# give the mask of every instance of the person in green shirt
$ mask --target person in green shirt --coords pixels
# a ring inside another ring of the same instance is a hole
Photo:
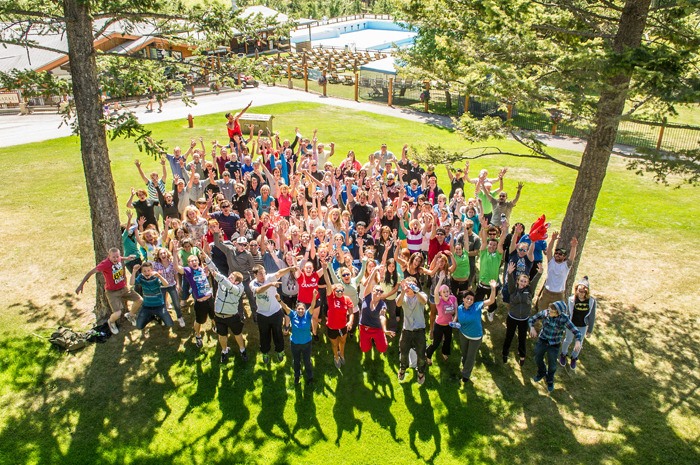
[[[469,288],[470,264],[470,258],[468,253],[465,249],[464,245],[461,241],[464,237],[464,235],[458,235],[454,233],[451,243],[452,257],[456,263],[456,267],[451,278],[451,291],[458,299],[459,302],[468,289]]]
[[[500,238],[498,240],[492,233],[496,228],[489,228],[486,219],[482,217],[481,224],[480,236],[482,244],[479,257],[479,280],[475,294],[475,302],[483,301],[487,298],[491,291],[490,282],[492,280],[498,282],[497,291],[500,291],[501,285],[499,281],[500,273],[500,269],[503,253],[503,246],[509,225],[507,220],[501,224]],[[497,304],[495,302],[488,306],[488,310],[487,317],[490,322],[493,321],[493,315],[497,308]]]

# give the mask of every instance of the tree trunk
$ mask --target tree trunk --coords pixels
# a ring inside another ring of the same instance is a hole
[[[111,247],[121,248],[119,217],[114,183],[111,170],[105,126],[101,123],[102,111],[93,40],[93,30],[90,12],[91,2],[87,0],[63,0],[73,92],[80,131],[81,151],[91,217],[94,249],[96,263],[104,259]],[[101,276],[98,272],[95,312],[98,322],[104,319],[109,313],[109,307],[106,300]]]
[[[597,200],[605,177],[610,156],[617,134],[620,118],[623,112],[632,74],[632,67],[624,72],[612,77],[604,83],[598,102],[595,124],[583,154],[579,171],[562,226],[561,246],[568,248],[572,237],[577,237],[580,245],[567,281],[567,296],[573,286],[582,252],[595,209]],[[618,24],[618,30],[613,43],[613,50],[617,54],[640,46],[649,10],[651,0],[627,0]]]

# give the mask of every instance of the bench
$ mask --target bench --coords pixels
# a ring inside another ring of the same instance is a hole
[[[265,114],[244,113],[239,120],[242,131],[246,136],[249,132],[248,126],[253,123],[254,127],[254,134],[257,135],[258,130],[262,130],[266,134],[268,129],[270,133],[273,133],[273,115]]]

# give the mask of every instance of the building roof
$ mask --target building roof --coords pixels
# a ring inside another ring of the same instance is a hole
[[[68,62],[68,41],[65,33],[53,33],[41,34],[31,31],[27,36],[28,40],[36,44],[39,48],[26,47],[17,45],[5,45],[0,56],[0,71],[7,72],[13,69],[25,70],[30,69],[40,71],[51,70]],[[144,24],[128,25],[122,22],[115,22],[107,27],[95,41],[96,48],[102,43],[115,38],[124,38],[132,43],[144,39],[153,39],[154,27]],[[94,23],[95,32],[99,31],[105,24],[105,20],[99,20]],[[118,46],[112,50],[120,53]]]

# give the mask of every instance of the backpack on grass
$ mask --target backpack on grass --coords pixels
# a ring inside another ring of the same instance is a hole
[[[83,348],[88,344],[87,339],[84,334],[75,332],[69,328],[59,327],[59,329],[50,336],[49,341],[52,345],[54,347],[60,351],[69,352],[74,352]]]
[[[101,325],[97,325],[85,333],[84,335],[87,341],[91,343],[103,343],[107,341],[112,334],[109,328],[108,323],[104,323]]]

